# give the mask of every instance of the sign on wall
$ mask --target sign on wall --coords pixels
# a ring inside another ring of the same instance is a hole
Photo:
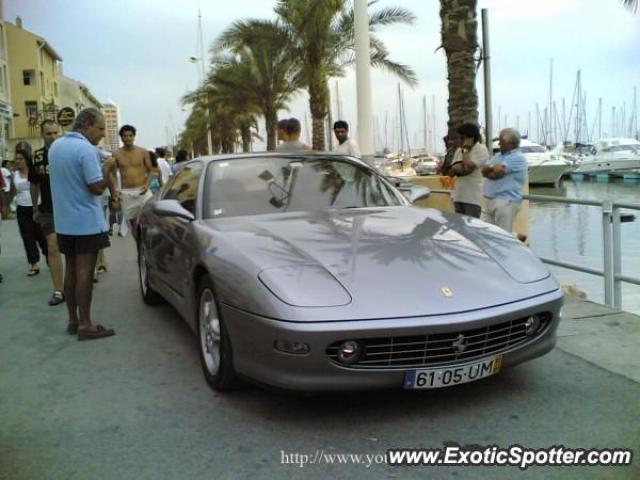
[[[75,110],[71,107],[63,107],[58,111],[56,119],[58,124],[63,127],[67,127],[73,123],[75,119]]]

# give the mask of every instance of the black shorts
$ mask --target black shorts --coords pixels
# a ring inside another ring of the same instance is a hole
[[[107,232],[91,235],[71,235],[57,234],[59,248],[60,252],[66,255],[88,254],[97,253],[102,249],[109,247],[110,244]]]
[[[53,213],[41,213],[39,212],[37,216],[37,222],[39,225],[41,230],[45,237],[55,233],[55,229]]]

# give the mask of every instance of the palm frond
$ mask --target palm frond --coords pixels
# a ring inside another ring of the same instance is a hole
[[[418,81],[417,76],[413,69],[410,67],[401,63],[392,61],[385,56],[381,56],[374,54],[371,58],[371,64],[376,67],[379,67],[392,73],[413,88],[418,85]]]
[[[415,15],[407,9],[399,7],[387,7],[372,13],[369,20],[370,28],[374,29],[376,27],[401,23],[402,24],[412,24],[416,19]]]

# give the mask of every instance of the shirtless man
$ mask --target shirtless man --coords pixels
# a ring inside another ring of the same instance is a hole
[[[124,219],[129,221],[130,228],[137,243],[138,236],[137,225],[137,216],[143,205],[152,195],[149,189],[152,178],[153,169],[148,150],[134,145],[136,130],[132,125],[125,125],[120,128],[119,134],[124,146],[116,151],[113,156],[121,177],[121,188],[116,197],[111,199],[111,208],[116,209],[121,206]]]

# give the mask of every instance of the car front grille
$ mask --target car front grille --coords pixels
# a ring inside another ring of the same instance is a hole
[[[540,326],[534,334],[527,335],[525,325],[530,316],[475,329],[423,335],[376,338],[350,339],[358,342],[362,353],[356,361],[351,363],[341,362],[338,356],[338,348],[346,339],[332,343],[326,350],[328,357],[334,362],[343,367],[359,369],[376,368],[405,368],[430,366],[465,361],[471,361],[527,344],[545,333],[550,323],[551,313],[538,314]]]

